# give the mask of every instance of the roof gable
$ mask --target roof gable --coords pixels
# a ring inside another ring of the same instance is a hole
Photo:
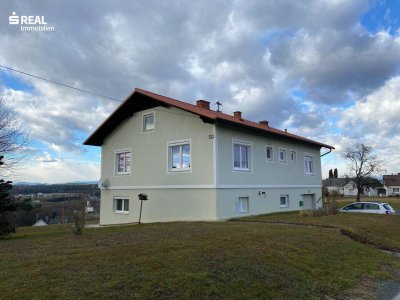
[[[105,138],[124,120],[130,117],[136,112],[151,108],[158,106],[169,107],[175,107],[194,114],[198,115],[203,121],[213,123],[226,123],[243,127],[263,133],[283,137],[291,140],[295,140],[326,148],[333,149],[335,147],[325,144],[284,131],[262,124],[228,115],[221,112],[211,110],[164,96],[137,88],[126,99],[123,103],[121,103],[107,119],[90,135],[84,143],[84,145],[88,145],[101,146]]]

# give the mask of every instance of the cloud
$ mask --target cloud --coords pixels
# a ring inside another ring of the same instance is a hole
[[[370,107],[368,111],[361,103],[372,103],[373,95],[382,89],[388,91],[391,78],[398,76],[400,65],[400,36],[383,30],[369,32],[359,21],[369,9],[368,1],[323,0],[303,1],[223,1],[128,1],[91,3],[74,0],[68,2],[47,0],[39,2],[0,2],[0,20],[7,20],[10,13],[45,16],[48,23],[55,26],[55,32],[20,32],[16,26],[0,26],[0,63],[60,82],[123,100],[136,86],[193,103],[198,99],[223,102],[223,112],[243,111],[244,118],[256,120],[268,119],[273,126],[332,144],[340,149],[366,132],[370,142],[380,136],[397,135],[391,112],[385,113],[383,108]],[[31,133],[31,138],[47,145],[38,156],[45,157],[44,150],[54,158],[70,154],[77,158],[88,149],[81,145],[84,139],[111,113],[118,103],[81,93],[14,73],[15,77],[33,88],[19,91],[8,86],[3,87],[3,92],[13,108]],[[351,109],[363,111],[366,116],[380,111],[379,132],[362,120],[353,125],[354,130],[345,130],[351,122]],[[383,145],[375,141],[376,147],[395,149],[398,145],[388,138]],[[56,161],[46,165],[55,165],[62,162]],[[300,96],[293,91],[301,91]]]
[[[81,163],[76,161],[70,160],[59,159],[53,162],[41,161],[25,166],[20,175],[15,181],[50,183],[63,183],[77,181],[94,181],[99,180],[100,175],[100,165],[95,163]]]
[[[43,156],[39,156],[34,159],[38,162],[50,163],[57,162],[58,160],[50,155],[50,154],[46,152],[45,151]]]

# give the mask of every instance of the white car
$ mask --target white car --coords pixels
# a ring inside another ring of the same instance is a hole
[[[388,204],[387,203],[375,202],[354,202],[338,210],[341,212],[348,212],[367,213],[386,214],[391,215],[391,214],[395,215],[395,210]]]

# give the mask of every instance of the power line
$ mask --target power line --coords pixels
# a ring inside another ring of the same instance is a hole
[[[90,94],[104,98],[108,100],[110,100],[119,102],[123,102],[125,101],[119,99],[107,96],[97,93],[82,89],[78,88],[62,83],[52,80],[45,78],[29,73],[11,68],[6,66],[0,65],[2,68],[28,76],[48,82],[72,89]],[[155,108],[151,109],[178,115],[182,115],[182,116],[198,118],[197,116],[193,116],[180,113],[167,111]],[[134,103],[129,103],[129,105],[135,106],[141,108],[148,108],[144,106]]]
[[[122,102],[124,102],[122,100],[111,97],[96,93],[86,90],[71,86],[66,84],[51,80],[35,75],[25,72],[11,68],[6,66],[0,65],[0,67],[1,67],[10,71],[16,72],[24,75],[28,76],[58,85],[76,90],[90,94],[104,98],[115,101]]]

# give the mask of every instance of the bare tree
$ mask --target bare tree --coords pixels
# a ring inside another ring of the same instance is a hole
[[[364,187],[370,187],[371,182],[371,178],[373,175],[377,175],[381,172],[384,171],[383,166],[383,161],[378,159],[376,155],[373,152],[372,147],[361,144],[356,144],[351,147],[345,149],[343,156],[348,162],[348,168],[350,172],[350,176],[353,178],[354,186],[357,190],[357,201],[360,201],[360,196],[363,191]]]
[[[3,173],[8,170],[14,169],[20,164],[22,160],[26,155],[25,151],[28,140],[28,134],[20,122],[19,122],[15,113],[5,105],[5,101],[4,98],[0,97],[0,155],[4,156],[4,164],[2,169]]]

